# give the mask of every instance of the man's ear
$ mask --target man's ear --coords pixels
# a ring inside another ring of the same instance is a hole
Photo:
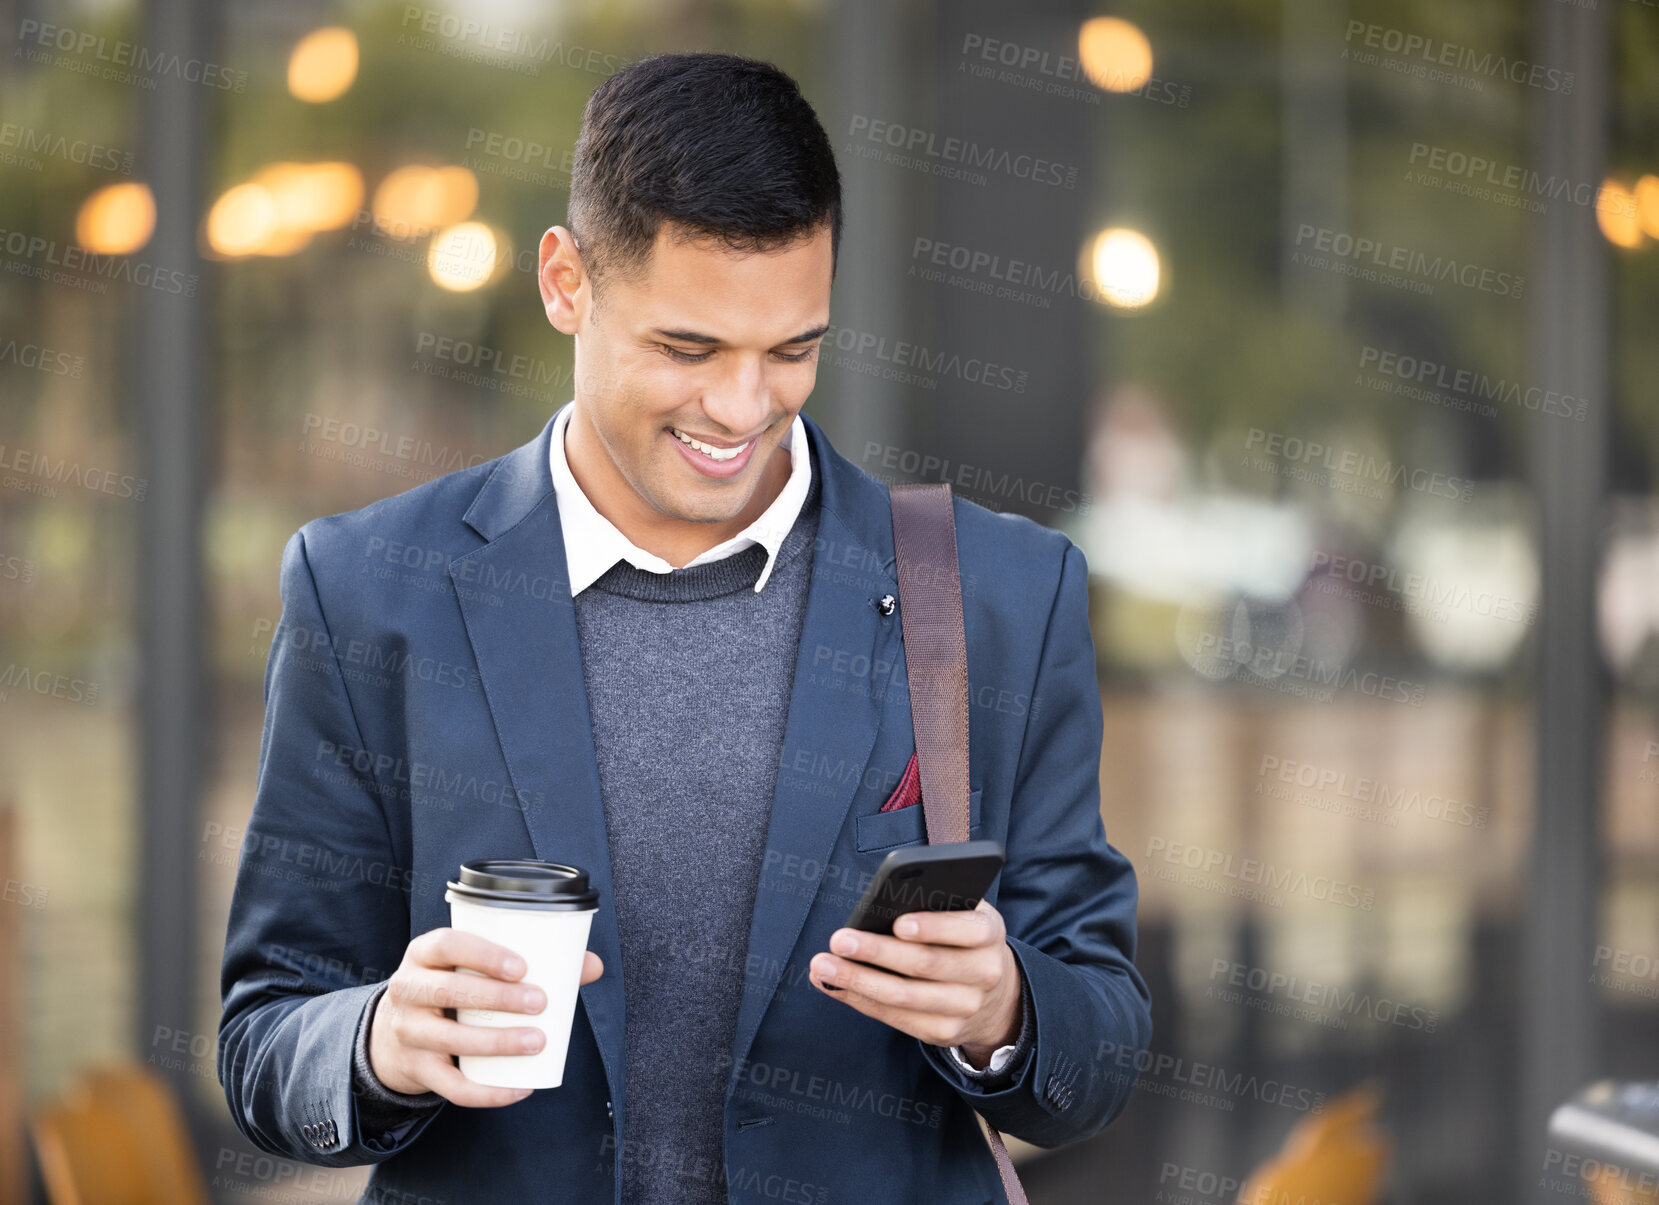
[[[566,334],[576,334],[591,293],[591,282],[585,270],[574,235],[565,226],[553,226],[542,235],[538,255],[538,282],[546,316],[555,328]]]

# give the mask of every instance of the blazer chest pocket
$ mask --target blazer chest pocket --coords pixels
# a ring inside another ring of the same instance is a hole
[[[927,833],[923,803],[917,803],[887,812],[878,812],[857,816],[856,821],[856,847],[859,852],[883,851],[895,847],[925,841]],[[982,835],[981,810],[982,789],[974,789],[969,796],[969,838],[974,839]]]

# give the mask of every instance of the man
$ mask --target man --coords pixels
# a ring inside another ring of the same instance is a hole
[[[287,543],[281,571],[283,614],[268,665],[259,783],[228,923],[218,1067],[237,1126],[260,1149],[328,1166],[376,1164],[367,1199],[446,1202],[1005,1201],[975,1109],[1003,1131],[1048,1148],[1094,1135],[1122,1109],[1130,1090],[1111,1056],[1149,1041],[1148,991],[1134,966],[1134,871],[1106,841],[1097,806],[1101,725],[1082,553],[1058,532],[956,501],[971,687],[970,836],[1000,839],[1008,862],[976,911],[917,913],[914,936],[859,934],[854,962],[841,925],[887,851],[927,840],[916,784],[888,494],[799,413],[814,385],[841,228],[840,182],[827,136],[793,82],[770,66],[719,54],[651,57],[609,78],[589,100],[576,153],[568,220],[542,237],[538,281],[549,322],[575,339],[576,396],[522,448],[356,511],[307,522]],[[510,950],[449,927],[444,887],[464,860],[529,856],[581,866],[600,892],[562,1086],[532,1093],[469,1083],[450,1056],[517,1053],[530,1029],[461,1026],[454,1004],[534,1014]]]

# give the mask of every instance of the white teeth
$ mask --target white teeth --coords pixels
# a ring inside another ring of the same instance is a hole
[[[732,460],[744,451],[748,444],[731,449],[718,449],[696,440],[677,429],[670,427],[671,432],[682,442],[692,447],[717,462],[723,462]]]

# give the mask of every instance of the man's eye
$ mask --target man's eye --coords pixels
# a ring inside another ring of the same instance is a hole
[[[684,363],[702,363],[715,354],[711,351],[700,353],[689,353],[668,345],[661,345],[666,354],[677,361]],[[779,352],[772,353],[781,359],[792,362],[802,362],[811,358],[817,349],[815,345],[802,352],[794,354]]]

